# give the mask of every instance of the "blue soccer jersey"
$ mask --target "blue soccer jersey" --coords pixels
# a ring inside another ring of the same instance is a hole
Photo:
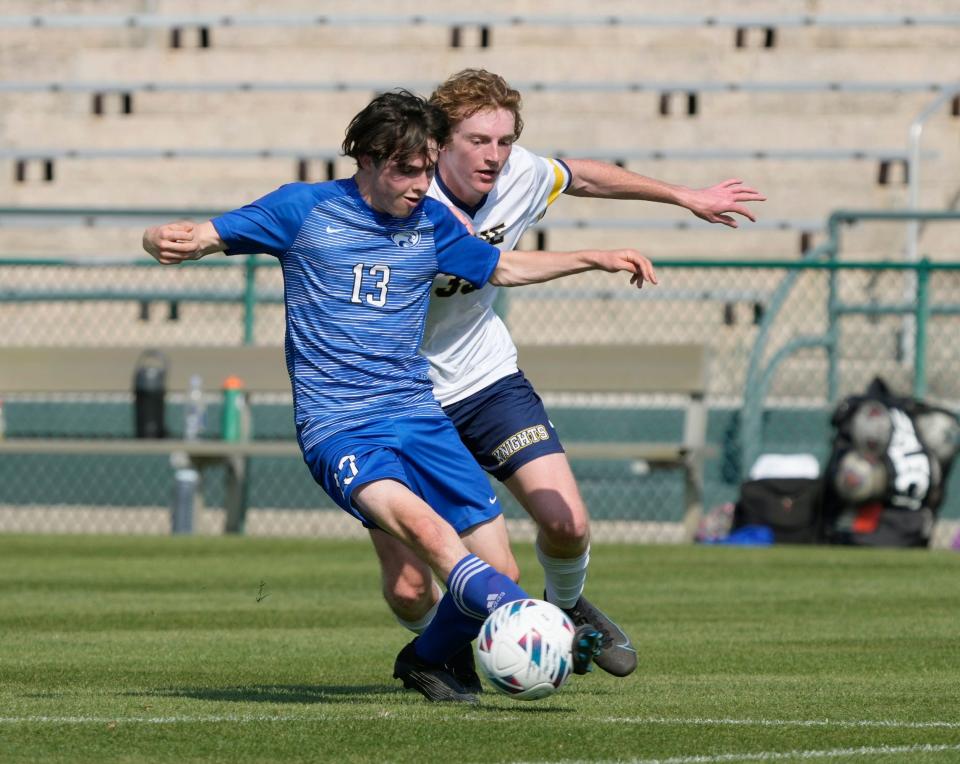
[[[317,184],[288,184],[258,200],[212,221],[229,254],[267,253],[278,257],[283,268],[286,315],[285,357],[293,388],[295,417],[301,444],[305,450],[331,435],[351,427],[388,418],[442,415],[428,378],[428,362],[418,353],[432,280],[438,272],[458,276],[479,287],[486,283],[498,263],[499,250],[471,236],[442,203],[427,198],[405,219],[374,211],[363,199],[353,178]]]

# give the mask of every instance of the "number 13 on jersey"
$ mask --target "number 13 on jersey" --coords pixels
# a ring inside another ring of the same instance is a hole
[[[375,280],[374,291],[364,294],[366,303],[372,306],[381,307],[386,304],[387,294],[390,277],[390,268],[386,265],[373,265],[368,268],[362,263],[358,263],[353,267],[354,280],[351,303],[361,304],[365,301],[361,296],[363,278],[365,271]]]

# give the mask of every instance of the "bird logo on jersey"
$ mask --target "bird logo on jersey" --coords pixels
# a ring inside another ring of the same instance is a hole
[[[399,231],[391,234],[390,238],[399,248],[408,248],[416,246],[419,242],[421,237],[419,231],[413,230],[408,231]]]

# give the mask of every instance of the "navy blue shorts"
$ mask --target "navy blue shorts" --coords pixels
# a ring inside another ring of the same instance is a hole
[[[464,443],[483,469],[500,481],[508,479],[523,465],[546,454],[565,453],[555,430],[549,419],[541,399],[521,371],[498,381],[463,400],[444,407],[444,411],[452,420]]]

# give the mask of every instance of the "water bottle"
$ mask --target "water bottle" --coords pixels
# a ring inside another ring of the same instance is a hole
[[[146,350],[139,357],[133,379],[135,432],[137,438],[166,438],[165,417],[165,396],[167,365],[166,358],[158,350]]]
[[[205,431],[206,421],[206,414],[202,383],[202,378],[195,373],[190,378],[185,408],[184,435],[184,440],[198,440]]]
[[[223,380],[223,398],[221,428],[222,439],[226,441],[240,441],[249,439],[249,414],[243,382],[239,377],[232,375]]]
[[[176,534],[192,534],[194,527],[194,510],[199,486],[200,476],[198,470],[188,467],[176,469],[174,476],[173,501],[171,523],[171,533]]]

